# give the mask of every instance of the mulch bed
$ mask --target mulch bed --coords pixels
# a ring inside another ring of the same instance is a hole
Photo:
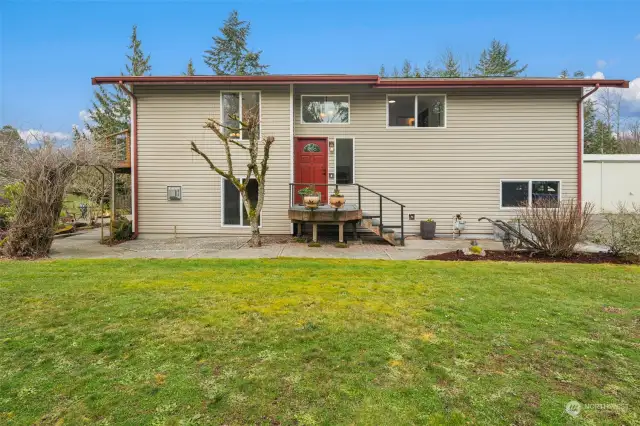
[[[605,253],[576,253],[569,257],[551,257],[540,253],[520,252],[511,252],[488,250],[486,252],[486,256],[472,255],[466,255],[460,250],[434,255],[424,257],[423,260],[462,261],[501,261],[524,262],[547,263],[568,263],[591,264],[605,263],[616,264],[640,264],[640,258],[620,257]]]

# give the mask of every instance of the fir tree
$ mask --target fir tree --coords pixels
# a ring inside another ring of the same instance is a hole
[[[519,75],[526,70],[527,65],[518,68],[518,60],[511,60],[509,57],[509,48],[508,44],[503,44],[499,41],[493,38],[490,48],[482,51],[479,62],[476,67],[474,76],[495,77],[514,77]]]
[[[192,59],[190,58],[188,63],[187,65],[186,72],[183,73],[183,75],[192,76],[196,75],[195,74],[195,68],[194,68]]]
[[[410,61],[407,59],[405,59],[403,64],[402,71],[402,77],[411,77],[412,66],[411,65]]]
[[[380,67],[379,72],[379,76],[382,77],[387,77],[386,72],[386,70],[384,65],[383,63]]]
[[[415,65],[412,72],[412,77],[418,78],[422,77],[422,74],[420,68],[416,65]]]
[[[130,129],[130,97],[119,87],[108,89],[100,85],[94,93],[94,99],[92,102],[92,107],[89,111],[90,122],[84,123],[91,133],[94,139],[99,140],[104,137],[115,133]],[[150,56],[145,56],[142,50],[141,43],[137,36],[137,26],[133,26],[129,44],[130,53],[126,55],[127,61],[126,68],[128,75],[134,75],[138,76],[147,74],[151,71],[150,60]]]
[[[460,70],[460,63],[451,50],[447,50],[445,54],[442,59],[442,64],[444,68],[437,71],[437,76],[445,78],[458,78],[463,76]]]
[[[213,44],[210,50],[205,50],[204,61],[216,75],[266,75],[268,66],[260,63],[260,56],[262,51],[251,52],[247,47],[247,39],[250,33],[250,22],[239,20],[237,11],[233,10],[225,21],[220,29],[220,36],[213,36]]]
[[[425,77],[436,77],[438,73],[437,72],[431,61],[428,61],[423,69],[422,75]]]

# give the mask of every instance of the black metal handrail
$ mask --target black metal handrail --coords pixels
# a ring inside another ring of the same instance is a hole
[[[289,204],[291,208],[294,204],[295,196],[295,186],[304,187],[319,187],[317,186],[326,187],[336,187],[338,190],[340,186],[355,186],[358,190],[358,208],[362,210],[362,189],[371,193],[379,197],[379,215],[376,216],[380,219],[378,226],[381,236],[383,232],[383,199],[393,203],[400,207],[400,242],[404,247],[404,211],[405,205],[363,185],[357,183],[343,184],[335,184],[293,183],[289,183]]]

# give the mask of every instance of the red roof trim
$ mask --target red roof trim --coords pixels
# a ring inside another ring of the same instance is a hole
[[[563,79],[559,78],[555,79],[550,78],[546,79],[526,78],[494,78],[488,79],[462,78],[460,79],[439,79],[410,81],[412,79],[400,80],[383,79],[374,87],[381,88],[473,88],[480,87],[501,88],[506,87],[521,88],[542,87],[540,88],[561,87],[589,87],[599,85],[602,87],[610,87],[629,88],[629,81],[623,80],[583,79]]]
[[[381,78],[376,75],[265,75],[261,76],[120,76],[98,77],[92,78],[92,84],[152,84],[156,85],[171,84],[239,84],[257,85],[290,84],[367,84],[377,88],[386,89],[448,88],[517,88],[590,87],[598,85],[606,87],[629,88],[629,81],[625,80],[541,78],[471,78],[449,79],[401,79]]]
[[[293,83],[314,84],[328,83],[333,84],[375,84],[379,80],[377,75],[265,75],[263,76],[130,76],[96,77],[92,78],[92,84],[116,84],[120,82],[130,84],[229,84],[233,83],[238,84],[289,84]]]

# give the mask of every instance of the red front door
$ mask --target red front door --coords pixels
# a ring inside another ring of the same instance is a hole
[[[328,149],[327,138],[309,137],[296,137],[295,142],[294,179],[294,183],[303,185],[294,185],[295,199],[298,204],[302,201],[297,191],[307,186],[303,184],[316,184],[316,191],[321,193],[321,202],[325,204],[328,200],[327,195],[327,185]]]

